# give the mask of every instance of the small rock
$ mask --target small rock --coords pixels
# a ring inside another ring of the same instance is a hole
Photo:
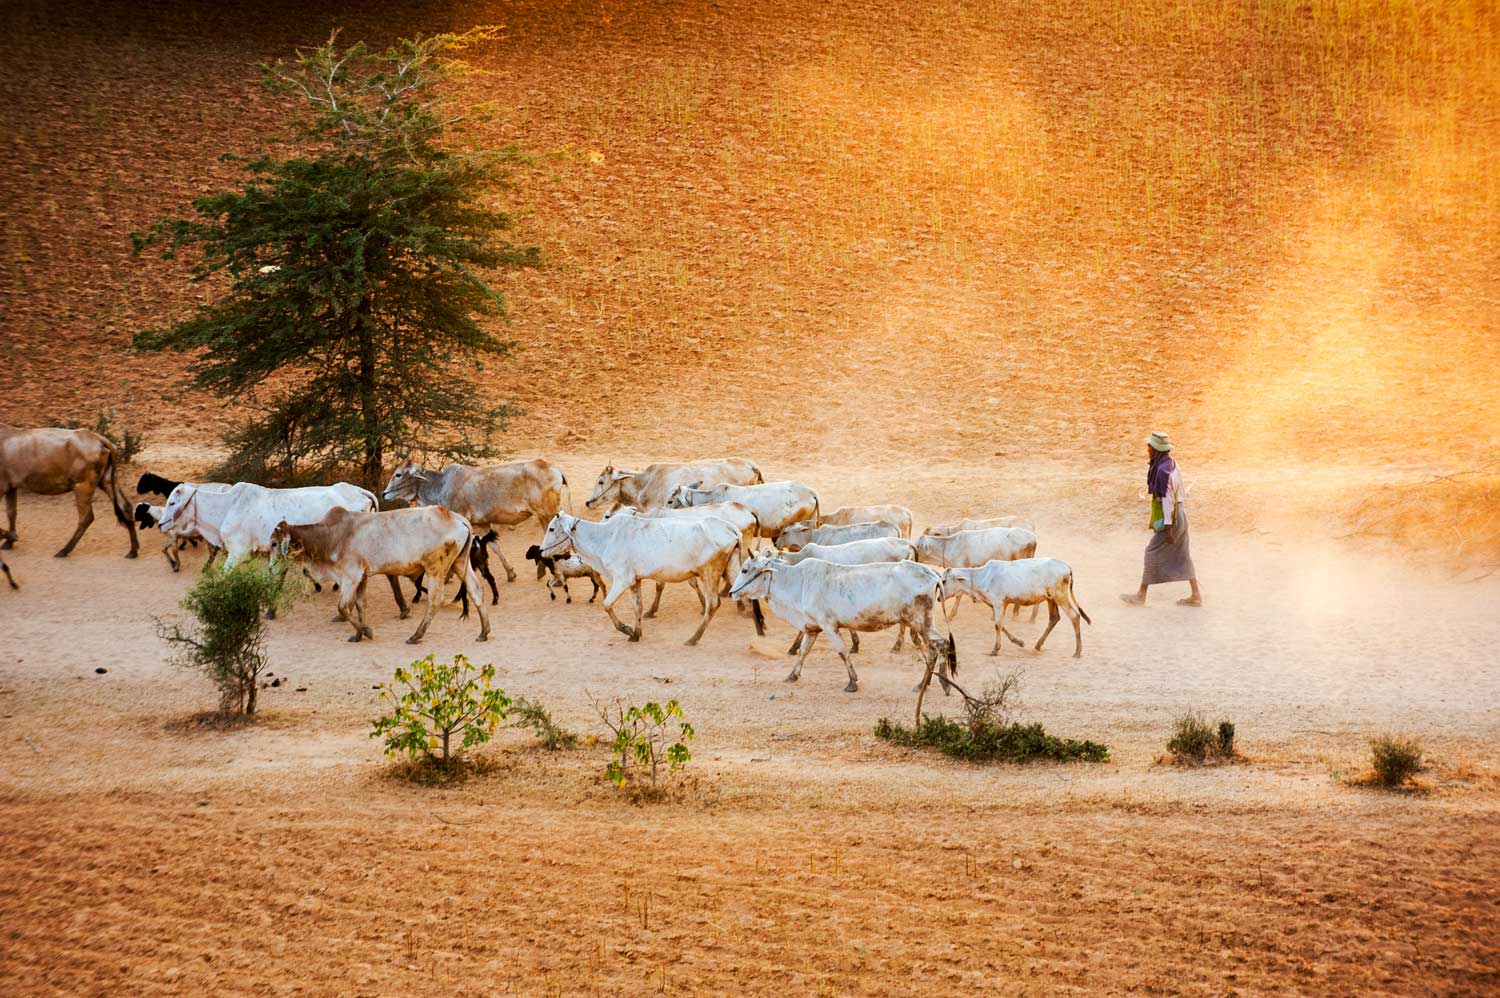
[[[100,666],[102,667],[96,667],[95,672],[97,674],[105,674],[109,671],[107,668]]]
[[[298,687],[296,689],[297,692],[306,692],[308,688],[304,686]]]
[[[270,684],[271,687],[279,687],[283,681],[280,678],[274,678]]]

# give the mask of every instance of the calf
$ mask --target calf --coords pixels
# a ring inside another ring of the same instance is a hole
[[[1067,563],[1055,558],[1029,558],[1011,561],[990,561],[981,567],[949,568],[942,575],[942,597],[966,594],[991,606],[994,612],[995,640],[991,655],[999,655],[1002,634],[1020,647],[1023,643],[1005,630],[1002,622],[1007,604],[1035,606],[1046,601],[1049,611],[1049,624],[1034,646],[1037,652],[1060,619],[1059,608],[1068,615],[1075,632],[1075,658],[1081,657],[1081,634],[1080,619],[1091,624],[1091,620],[1078,603],[1073,588],[1073,571]]]
[[[602,575],[608,589],[602,604],[614,625],[633,642],[640,640],[642,607],[639,584],[646,579],[668,582],[692,582],[702,604],[701,624],[685,644],[696,645],[719,606],[718,584],[731,557],[744,553],[740,531],[726,521],[711,517],[695,520],[625,516],[594,524],[559,512],[548,525],[538,554],[555,557],[575,552],[583,563]],[[612,607],[628,589],[632,593],[636,615],[633,629],[619,620]]]
[[[773,611],[806,636],[800,656],[786,681],[797,682],[804,663],[819,634],[826,635],[845,663],[849,680],[844,692],[857,692],[859,680],[839,630],[874,631],[903,623],[912,633],[914,642],[926,653],[928,673],[943,654],[939,675],[946,691],[950,672],[957,672],[956,649],[951,637],[944,639],[933,629],[934,613],[940,606],[940,576],[936,571],[911,561],[840,566],[814,557],[793,565],[765,551],[745,562],[730,594],[768,600]]]
[[[419,573],[431,594],[421,623],[406,643],[415,645],[422,639],[438,607],[448,576],[457,574],[466,596],[463,618],[467,617],[469,599],[476,605],[482,625],[477,641],[487,640],[491,628],[469,555],[475,536],[473,527],[461,516],[441,507],[421,507],[383,512],[354,512],[335,506],[317,524],[295,525],[283,520],[273,528],[271,543],[279,557],[296,557],[307,562],[314,576],[335,581],[340,591],[339,613],[355,628],[350,642],[375,637],[365,618],[364,593],[370,576],[409,577]]]
[[[879,522],[866,522],[844,525],[829,525],[819,526],[814,520],[806,520],[791,525],[782,530],[776,544],[785,551],[796,551],[807,544],[837,545],[865,539],[901,536],[899,528],[889,523]]]
[[[595,598],[603,587],[602,579],[597,571],[582,563],[576,554],[563,557],[551,557],[542,555],[540,545],[531,545],[525,553],[525,557],[535,562],[551,575],[547,583],[548,594],[551,600],[555,601],[556,597],[554,589],[560,586],[565,594],[567,603],[571,604],[571,596],[566,580],[588,577],[594,587],[587,602],[593,603]]]

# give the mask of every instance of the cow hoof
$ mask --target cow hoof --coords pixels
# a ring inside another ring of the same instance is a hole
[[[489,639],[489,635],[487,632],[478,636],[476,639],[479,642],[487,642]]]
[[[14,547],[15,539],[8,537],[1,542],[0,543],[0,549],[10,549]]]
[[[420,639],[415,636],[407,638],[405,643],[409,645],[415,645],[420,643]]]
[[[571,605],[571,597],[568,597],[565,601],[566,605]]]
[[[517,576],[514,571],[510,571],[507,575],[507,581],[512,583],[516,581]]]
[[[698,642],[698,638],[690,638],[684,642],[684,645],[689,647],[696,646]]]
[[[55,553],[54,557],[59,558],[67,558],[70,552],[65,549],[59,551]]]
[[[1076,659],[1081,657],[1081,652],[1075,652],[1072,657]]]
[[[852,681],[844,687],[844,692],[849,693],[853,693],[858,692],[858,686],[857,682]]]
[[[128,559],[136,559],[138,556],[138,551],[132,550],[127,553],[124,557]]]
[[[360,634],[356,634],[351,636],[346,640],[350,643],[358,643],[362,640],[362,636]]]
[[[551,601],[555,601],[556,599],[555,593],[553,593],[549,592],[549,598]]]
[[[346,618],[342,615],[336,614],[330,619],[329,623],[335,624],[346,623]]]
[[[999,650],[997,647],[987,654],[991,657],[995,657],[999,655]]]
[[[640,631],[633,631],[629,633],[628,642],[635,643],[640,641],[642,635]]]
[[[793,673],[788,675],[784,681],[790,683],[796,683],[799,679],[798,673]]]
[[[644,619],[655,619],[656,615],[656,611],[651,611],[644,614]]]

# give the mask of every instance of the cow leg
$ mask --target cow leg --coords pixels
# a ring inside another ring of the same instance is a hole
[[[180,557],[179,553],[181,541],[176,539],[172,539],[162,549],[163,554],[171,567],[173,572],[176,573],[180,571]]]
[[[353,627],[354,633],[348,640],[355,643],[361,641],[370,629],[365,625],[362,601],[364,582],[353,582],[347,578],[341,578],[339,586],[340,597],[338,607],[339,614]],[[373,639],[373,632],[367,634]]]
[[[210,568],[215,560],[223,553],[223,549],[210,543],[208,556],[203,566],[203,570],[206,571]]]
[[[387,576],[390,587],[399,612],[399,619],[406,620],[409,614],[410,609],[403,595],[400,584],[400,578],[396,576]]]
[[[798,653],[804,639],[804,633],[799,630],[795,636],[793,641],[786,654],[790,656]]]
[[[1055,599],[1049,598],[1047,601],[1049,613],[1049,621],[1047,626],[1043,633],[1034,646],[1034,650],[1041,651],[1044,643],[1047,637],[1060,620],[1060,614],[1058,605]]]
[[[499,543],[497,538],[494,547],[495,552],[505,570],[508,582],[513,582],[517,579],[517,574],[505,556],[504,552]],[[487,567],[485,572],[488,573]]]
[[[632,640],[638,640],[637,632],[619,620],[613,609],[615,603],[628,591],[635,580],[627,582],[625,575],[618,578],[610,580],[602,605],[616,628]]]
[[[657,580],[654,598],[649,611],[644,615],[648,618],[655,618],[658,611],[665,584]]]
[[[567,580],[564,578],[562,581],[562,587],[566,597],[565,601],[567,604],[571,604],[571,595]],[[555,600],[555,592],[553,596]]]
[[[0,560],[0,570],[5,576],[10,588],[14,590],[19,588],[12,575],[9,568],[3,560]]]
[[[487,609],[482,599],[482,591],[476,574],[471,566],[467,566],[467,570],[462,584],[467,586],[470,598],[480,618],[481,624],[481,631],[476,640],[482,642],[487,641],[490,634],[490,626]]]
[[[1007,601],[1002,601],[994,613],[995,632],[995,643],[990,655],[997,656],[1001,649],[1002,636],[1019,647],[1024,647],[1024,642],[1017,638],[1004,627],[1004,621],[1007,605],[1018,609],[1021,604],[1011,603]],[[1012,615],[1018,616],[1018,612]]]
[[[850,654],[857,654],[860,650],[860,640],[858,632],[851,630],[849,631],[851,642]]]
[[[849,681],[843,692],[852,693],[858,691],[858,677],[851,658],[849,650],[839,633],[837,627],[826,627],[823,631],[837,650],[845,665],[848,673]]]
[[[407,640],[407,644],[416,644],[420,642],[443,599],[446,571],[446,567],[434,572],[430,566],[424,566],[423,580],[429,590],[429,597],[423,618],[415,632]]]
[[[699,626],[692,636],[684,643],[689,646],[696,645],[720,606],[720,595],[716,587],[715,583],[722,569],[705,573],[701,578],[700,597],[703,601],[703,615]]]
[[[592,592],[588,601],[591,605],[602,588],[600,578],[597,573],[590,573],[589,577],[592,585]]]
[[[67,543],[54,556],[61,558],[68,556],[94,520],[93,501],[95,486],[92,482],[75,485],[73,489],[78,516],[78,523],[74,533]]]
[[[490,569],[486,547],[478,550],[482,552],[479,558],[477,566],[478,571],[487,582],[491,592],[491,605],[498,605],[498,586],[493,574]],[[543,567],[539,562],[537,566],[538,572],[537,578],[541,578],[543,573]],[[496,541],[498,554],[498,538]]]
[[[792,671],[786,678],[785,682],[797,682],[800,676],[806,658],[815,643],[817,638],[821,631],[816,630],[802,632],[802,651]]]
[[[633,635],[628,639],[632,642],[638,642],[642,635],[642,607],[643,603],[640,592],[642,580],[636,579],[631,588],[631,593],[635,610],[635,629]]]
[[[12,487],[5,494],[5,500],[7,524],[3,542],[0,542],[0,549],[9,549],[13,547],[17,539],[16,526],[18,499],[17,489]]]
[[[891,650],[893,652],[900,652],[903,648],[907,629],[906,624],[903,622],[898,625],[898,631],[897,638]],[[917,635],[913,633],[911,638],[915,647],[917,644]]]

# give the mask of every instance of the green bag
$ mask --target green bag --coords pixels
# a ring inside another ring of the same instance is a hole
[[[1164,519],[1162,498],[1153,496],[1151,500],[1151,506],[1150,519],[1148,522],[1148,528],[1153,528],[1156,521]]]

